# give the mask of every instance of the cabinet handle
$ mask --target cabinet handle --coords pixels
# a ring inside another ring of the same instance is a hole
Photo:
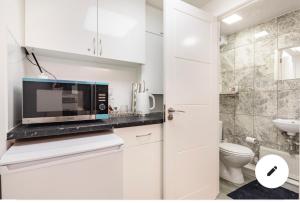
[[[136,138],[144,137],[152,135],[152,133],[147,133],[149,134],[140,135],[136,135]]]
[[[94,36],[93,41],[93,53],[95,56],[96,52],[96,38]]]
[[[99,42],[100,48],[100,52],[99,53],[101,57],[102,55],[102,50],[103,52],[102,44],[102,40],[100,38]]]

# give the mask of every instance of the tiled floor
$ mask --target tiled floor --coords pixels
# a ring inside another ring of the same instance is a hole
[[[226,195],[232,192],[238,188],[254,180],[254,178],[246,178],[245,181],[245,183],[240,185],[237,185],[225,180],[221,179],[220,180],[220,192],[218,196],[217,197],[218,200],[225,200],[232,199]]]

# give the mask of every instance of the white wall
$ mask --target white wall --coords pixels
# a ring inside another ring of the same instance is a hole
[[[7,82],[6,84],[7,79],[6,60],[6,35],[5,22],[4,17],[5,19],[5,14],[4,1],[0,1],[0,68],[0,98],[6,98],[6,88]],[[5,152],[6,148],[6,140],[7,120],[7,101],[4,99],[0,99],[0,155],[1,155]]]
[[[8,79],[7,84],[8,84],[7,88],[8,102],[8,130],[12,129],[16,125],[21,122],[22,108],[21,109],[22,103],[21,104],[22,94],[22,86],[21,79],[24,75],[24,66],[25,56],[21,48],[24,43],[24,24],[25,0],[6,0],[7,4],[6,6],[8,11],[6,15],[7,19],[7,75]]]
[[[8,99],[8,130],[12,129],[15,126],[21,122],[22,114],[22,80],[21,80],[24,75],[24,54],[21,48],[19,43],[14,36],[9,30],[7,33],[7,75],[8,79],[7,83],[8,93],[7,91]]]
[[[21,86],[20,79],[23,75],[24,71],[24,56],[19,45],[23,44],[24,34],[24,0],[2,0],[0,3],[0,20],[1,18],[0,27],[0,76],[0,98],[2,98],[0,101],[0,155],[4,153],[7,147],[6,136],[7,131],[19,122],[21,110],[20,105],[15,105],[20,103],[20,97],[21,99],[20,90]]]
[[[98,81],[109,82],[110,87],[109,91],[113,98],[112,105],[119,107],[122,105],[128,105],[129,109],[131,108],[131,101],[132,83],[139,81],[140,72],[139,68],[130,67],[126,67],[111,65],[105,65],[91,62],[71,60],[67,59],[56,58],[47,56],[42,56],[37,54],[37,57],[41,66],[45,68],[52,73],[59,79],[74,80],[79,80]],[[37,68],[29,63],[26,63],[26,76],[38,76],[39,72]]]

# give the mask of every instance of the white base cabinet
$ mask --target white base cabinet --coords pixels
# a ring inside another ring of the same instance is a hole
[[[115,129],[115,134],[119,136],[124,140],[125,144],[123,155],[123,191],[124,199],[142,199],[146,200],[157,199],[162,199],[162,124],[158,124],[154,125],[143,126]]]

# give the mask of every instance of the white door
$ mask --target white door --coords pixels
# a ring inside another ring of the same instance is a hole
[[[213,199],[217,196],[219,188],[219,160],[218,137],[218,69],[217,62],[218,26],[216,18],[180,0],[165,0],[164,8],[165,8],[164,24],[165,28],[164,35],[164,66],[165,70],[164,79],[165,90],[166,120],[164,128],[164,199]],[[167,112],[172,108],[177,111],[171,114]],[[169,120],[167,116],[173,114],[173,119]]]
[[[58,51],[78,54],[96,56],[97,32],[97,0],[26,0],[25,9],[25,46]]]
[[[98,53],[101,57],[106,58],[124,61],[139,63],[145,63],[145,4],[146,6],[145,0],[98,0],[98,21],[99,43],[99,53]]]

